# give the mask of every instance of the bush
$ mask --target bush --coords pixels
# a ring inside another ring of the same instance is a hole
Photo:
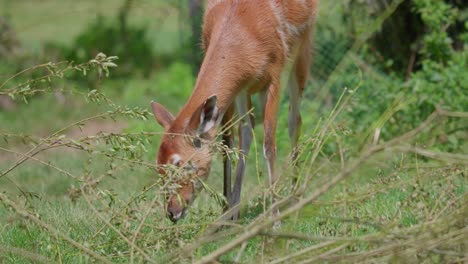
[[[124,31],[118,22],[108,21],[103,17],[99,15],[96,20],[88,26],[88,28],[76,38],[71,46],[63,49],[63,54],[66,60],[71,61],[83,61],[90,57],[94,57],[98,52],[103,51],[109,54],[114,54],[119,57],[119,67],[113,72],[113,76],[118,77],[124,77],[139,72],[146,76],[151,72],[154,63],[154,56],[151,47],[151,43],[147,36],[147,27],[127,26]]]
[[[415,127],[424,120],[439,106],[451,111],[468,111],[468,106],[466,102],[466,91],[468,91],[468,78],[467,71],[468,51],[465,46],[463,50],[456,50],[452,45],[453,39],[448,33],[446,29],[456,22],[457,10],[451,5],[439,0],[418,0],[413,2],[413,12],[419,16],[427,29],[422,38],[422,46],[419,52],[421,62],[420,69],[414,72],[408,81],[403,81],[398,78],[385,78],[369,83],[369,76],[365,76],[363,82],[364,84],[355,99],[353,110],[347,118],[352,121],[351,126],[358,132],[369,129],[378,117],[383,115],[389,110],[397,112],[392,117],[388,116],[378,127],[383,127],[382,134],[384,138],[389,138]],[[443,135],[444,138],[450,138],[436,143],[436,148],[450,149],[452,150],[461,146],[457,140],[449,140],[453,135]],[[460,125],[449,119],[446,126],[450,127],[449,131],[460,131]],[[462,32],[453,37],[458,39],[465,38]]]

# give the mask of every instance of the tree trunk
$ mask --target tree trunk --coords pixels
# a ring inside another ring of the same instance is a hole
[[[189,60],[192,66],[193,72],[196,76],[198,72],[201,65],[202,59],[201,44],[200,46],[202,30],[203,6],[203,0],[188,0],[189,8],[189,14],[192,34],[190,44],[192,50],[190,56]]]

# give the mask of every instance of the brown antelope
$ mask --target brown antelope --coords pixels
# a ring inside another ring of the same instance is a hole
[[[205,180],[209,173],[213,154],[207,142],[214,140],[219,127],[230,121],[236,111],[242,119],[239,125],[239,146],[242,153],[238,163],[233,190],[231,186],[231,160],[224,155],[224,192],[229,208],[233,208],[231,217],[237,220],[239,213],[238,204],[240,200],[241,188],[245,166],[245,156],[249,151],[252,140],[253,123],[248,113],[251,106],[251,94],[260,93],[263,105],[264,145],[264,154],[268,167],[269,183],[272,187],[278,180],[274,165],[276,157],[276,149],[275,134],[277,123],[282,72],[289,68],[290,72],[288,86],[290,101],[289,124],[289,134],[292,146],[295,149],[300,134],[301,122],[299,106],[308,75],[310,60],[310,38],[317,10],[318,0],[208,0],[204,21],[202,41],[205,55],[192,95],[176,117],[158,103],[152,103],[152,110],[159,124],[165,128],[157,158],[158,165],[172,164],[188,171],[190,175],[189,179],[179,180],[177,192],[169,197],[167,205],[167,214],[174,223],[184,216],[187,208],[193,201],[199,185],[197,179]],[[223,134],[223,142],[228,148],[233,146],[233,133],[229,130]]]

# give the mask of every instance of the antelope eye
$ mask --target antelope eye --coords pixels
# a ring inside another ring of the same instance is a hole
[[[201,141],[199,137],[194,137],[196,138],[193,138],[192,142],[194,147],[199,148],[201,147]]]
[[[193,184],[195,189],[200,189],[198,188],[202,187],[202,182],[199,180],[195,180]]]

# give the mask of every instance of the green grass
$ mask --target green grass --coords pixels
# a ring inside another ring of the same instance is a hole
[[[416,226],[432,219],[454,198],[460,199],[466,195],[466,169],[424,161],[409,155],[393,157],[385,153],[372,158],[363,168],[331,190],[318,201],[303,208],[300,213],[283,221],[281,231],[324,237],[358,237],[383,231]],[[16,201],[38,214],[42,220],[73,239],[110,258],[113,262],[126,263],[129,259],[128,245],[109,226],[98,232],[103,225],[82,196],[74,203],[68,193],[81,184],[48,166],[29,161],[8,175],[15,184],[3,178],[0,190]],[[80,177],[86,175],[94,179],[106,173],[113,162],[122,168],[105,178],[90,195],[91,202],[107,220],[113,215],[118,215],[110,222],[127,237],[131,237],[143,214],[148,210],[155,195],[159,195],[158,190],[147,192],[137,202],[126,204],[156,181],[157,177],[150,169],[143,167],[130,167],[125,163],[110,160],[92,153],[56,149],[49,151],[37,157]],[[177,251],[180,243],[188,243],[201,234],[208,224],[221,214],[221,208],[205,190],[192,206],[188,217],[179,223],[180,227],[174,226],[165,218],[162,207],[156,206],[146,219],[137,242],[151,257],[158,259],[165,254]],[[2,207],[0,211],[0,244],[23,249],[63,262],[89,262],[88,257],[67,243],[27,220],[17,216],[12,210]],[[65,106],[54,106],[45,111],[54,98],[37,99],[23,105],[14,113],[4,113],[0,115],[9,125],[11,132],[17,133],[23,127],[33,134],[49,132],[96,111],[106,110],[106,106],[97,106],[72,97],[72,102],[85,112],[63,113]],[[257,154],[253,146],[243,191],[244,195],[241,223],[248,224],[263,212],[262,188],[266,188],[266,169],[261,152],[261,124],[256,131]],[[247,244],[241,262],[250,262],[260,258],[274,258],[314,244],[314,241],[294,241],[280,240],[264,248],[264,240],[256,237]],[[318,165],[324,161],[328,165],[310,180],[307,192],[311,192],[322,185],[340,166],[337,158],[326,161],[327,157],[322,156]],[[213,163],[214,168],[207,183],[220,193],[222,189],[221,160],[219,155]],[[129,127],[125,130],[130,132],[147,131],[161,131],[152,119],[145,121],[128,121]],[[134,80],[121,85],[130,85],[135,93],[147,98],[153,80]],[[144,106],[145,102],[132,94],[123,94],[114,98],[116,102],[136,106]],[[141,159],[149,163],[153,162],[159,136],[155,136]],[[287,172],[288,143],[282,142],[278,166],[281,171]],[[218,241],[202,246],[193,255],[199,258],[220,246]],[[17,263],[28,263],[26,259],[14,254],[6,254],[2,261]],[[370,248],[367,243],[359,243],[347,251],[356,252]],[[238,254],[234,251],[222,257],[221,261],[231,262]],[[19,142],[6,144],[2,142],[2,147],[26,148]],[[164,101],[172,101],[176,110],[178,96],[169,94]],[[2,171],[12,164],[13,160],[0,164]],[[106,151],[107,145],[96,145],[95,149]],[[304,130],[310,130],[315,124],[305,123]],[[256,158],[260,161],[258,173],[255,167]],[[120,84],[110,81],[107,85],[116,87]],[[285,186],[291,181],[285,178],[282,182]],[[162,203],[165,198],[159,197],[156,202]],[[13,120],[12,115],[25,117]],[[29,194],[25,200],[22,191]],[[33,125],[31,119],[39,121]],[[257,174],[261,175],[259,184]],[[138,255],[138,261],[144,260]]]
[[[174,226],[164,215],[164,190],[161,186],[163,182],[151,168],[102,155],[111,154],[117,157],[152,164],[155,158],[160,135],[142,136],[150,141],[145,144],[146,151],[135,159],[130,159],[125,151],[112,149],[112,144],[92,142],[89,152],[67,148],[50,149],[35,157],[49,164],[46,165],[30,160],[0,179],[0,193],[5,194],[16,203],[18,208],[27,210],[49,226],[116,263],[129,263],[131,247],[121,236],[131,239],[143,218],[145,219],[135,243],[152,258],[160,262],[170,254],[181,255],[180,248],[195,241],[222,212],[222,208],[208,191],[203,191],[191,207],[188,216]],[[445,218],[456,220],[458,210],[466,207],[467,166],[442,163],[415,155],[385,152],[374,155],[354,173],[318,199],[283,221],[279,232],[304,235],[326,239],[359,239],[374,235],[382,241],[367,240],[351,242],[341,253],[363,253],[378,248],[382,242],[409,241],[428,230],[437,238],[442,233],[466,227]],[[28,1],[12,1],[1,3],[10,8],[13,24],[27,50],[38,50],[45,42],[55,41],[67,44],[99,13],[108,17],[114,15],[121,3],[117,1],[67,1],[47,0],[35,5]],[[59,104],[54,95],[48,94],[30,100],[28,104],[19,103],[15,112],[0,112],[0,134],[19,134],[44,137],[76,121],[112,109],[109,105],[86,102],[84,96],[67,94],[65,104]],[[8,248],[16,248],[42,255],[56,262],[69,263],[90,263],[94,260],[50,231],[17,214],[14,209],[0,204],[0,263],[33,263],[25,255],[12,253]],[[122,80],[106,79],[99,87],[115,104],[148,109],[151,99],[163,103],[175,114],[190,94],[194,81],[190,67],[183,63],[175,62],[146,79],[137,77]],[[256,220],[270,204],[265,198],[267,186],[267,173],[262,151],[262,124],[257,113],[256,140],[248,159],[248,164],[243,190],[240,225],[244,227]],[[361,138],[360,134],[347,134],[337,131],[346,121],[338,119],[333,125],[328,144],[322,148],[316,161],[312,164],[302,163],[310,172],[304,196],[308,196],[329,181],[331,177],[342,170],[336,140],[344,144],[346,164],[357,156],[359,151],[351,138]],[[176,10],[164,1],[142,1],[136,5],[132,23],[149,23],[152,38],[159,52],[165,52],[177,45],[178,39]],[[320,239],[269,238],[258,236],[247,242],[240,263],[266,262],[321,243]],[[278,126],[278,170],[282,177],[279,194],[287,196],[293,173],[288,158],[290,147],[287,131],[287,98],[283,95]],[[302,106],[304,123],[302,140],[313,142],[319,138],[316,127],[322,128],[329,114],[327,109],[320,108],[320,102],[308,100]],[[163,132],[153,118],[144,121],[120,117],[115,124],[122,124],[124,133]],[[236,234],[229,234],[213,242],[204,244],[188,255],[197,259],[208,254],[234,238]],[[217,154],[207,184],[218,193],[222,192],[222,158]],[[437,255],[421,246],[421,254],[412,253],[408,256],[391,255],[395,262],[415,262],[410,257],[417,256],[428,262],[444,262],[443,255]],[[0,147],[24,153],[34,145],[21,137],[9,137],[7,141],[0,141]],[[0,150],[0,173],[13,165],[18,156]],[[82,92],[89,89],[67,80],[54,84]],[[147,18],[162,10],[168,10],[162,23],[150,23]],[[95,179],[101,179],[98,185],[86,189],[85,195],[80,195],[77,188]],[[239,250],[233,250],[221,257],[219,261],[227,263],[233,262]],[[462,252],[463,242],[455,246],[448,243],[439,247],[444,250]],[[323,253],[334,247],[326,247],[295,259],[297,261]],[[307,98],[314,94],[315,83],[308,87]],[[85,127],[112,121],[98,119]],[[145,262],[141,254],[135,254],[136,263]],[[310,157],[311,148],[301,156],[307,161]],[[77,179],[66,175],[56,168],[66,171]],[[442,223],[438,229],[428,223]],[[391,262],[383,257],[375,261]],[[238,230],[226,228],[220,231]]]

